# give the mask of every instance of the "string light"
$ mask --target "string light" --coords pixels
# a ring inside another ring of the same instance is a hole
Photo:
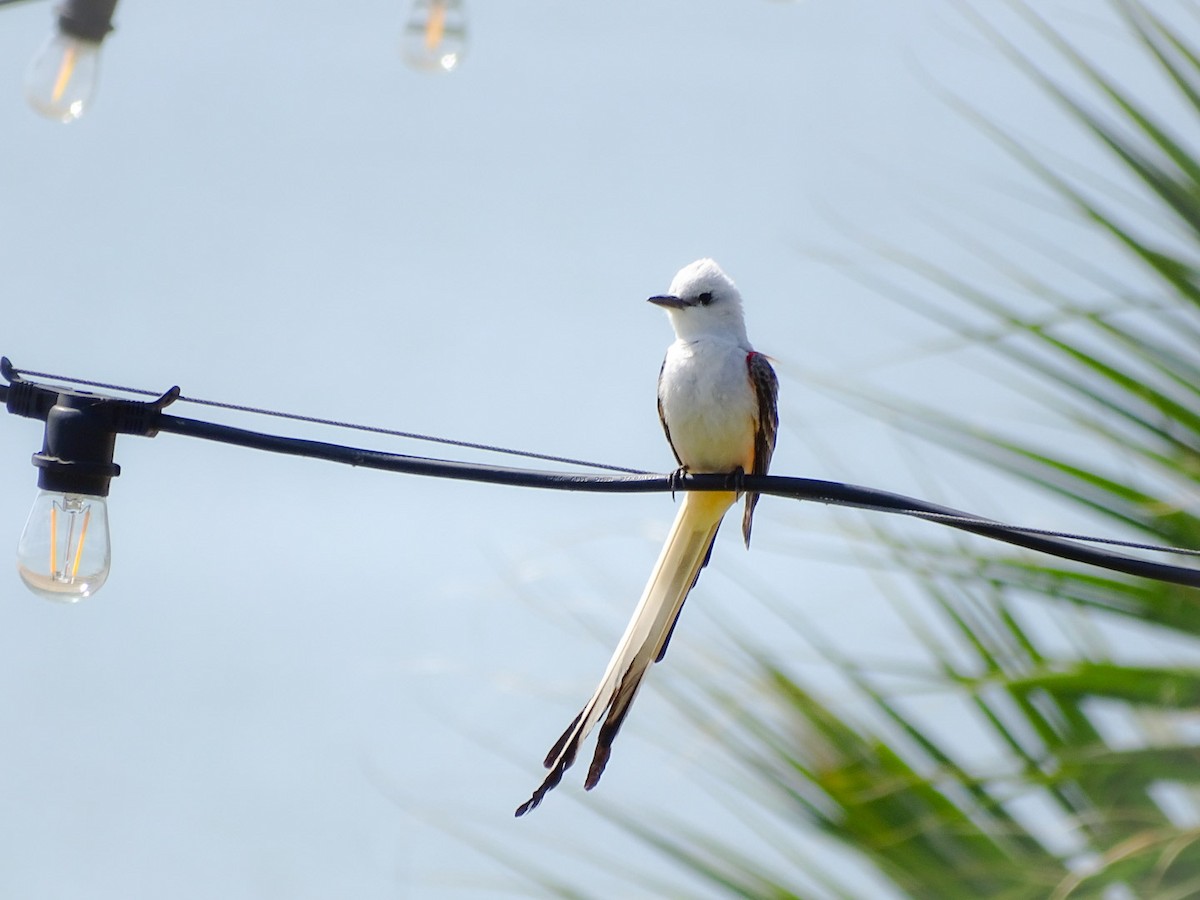
[[[401,48],[402,59],[415,70],[435,73],[452,71],[459,65],[466,47],[467,31],[463,0],[414,0],[402,37]]]
[[[85,114],[93,101],[99,78],[101,45],[112,29],[112,19],[118,0],[65,0],[58,10],[57,27],[34,57],[25,75],[25,93],[30,106],[41,115],[60,123],[71,123]],[[438,73],[453,71],[461,61],[467,45],[467,25],[463,0],[414,0],[401,37],[401,55],[406,64],[419,71]],[[1,7],[16,0],[0,0]]]
[[[112,29],[112,17],[118,0],[67,0],[59,9],[56,30],[34,57],[26,74],[25,89],[27,100],[34,110],[46,117],[64,123],[73,122],[85,113],[93,99],[98,81],[101,43]]]
[[[106,504],[111,480],[120,474],[120,467],[113,462],[117,433],[154,435],[154,417],[179,395],[176,388],[151,403],[112,398],[83,391],[47,387],[22,380],[6,358],[0,360],[0,373],[11,383],[3,392],[7,411],[45,421],[42,450],[32,456],[38,471],[38,492],[18,543],[17,566],[21,579],[33,593],[51,600],[73,603],[93,594],[107,581],[111,563],[111,545]]]

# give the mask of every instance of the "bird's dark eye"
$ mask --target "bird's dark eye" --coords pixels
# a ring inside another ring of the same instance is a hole
[[[706,306],[710,305],[713,300],[713,296],[712,292],[704,292],[698,295],[697,299],[700,305]]]

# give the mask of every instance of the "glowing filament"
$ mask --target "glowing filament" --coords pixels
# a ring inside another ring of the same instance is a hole
[[[52,90],[52,103],[59,103],[74,72],[77,52],[75,44],[67,44],[64,51],[60,68]]]
[[[57,503],[50,506],[50,550],[49,571],[52,577],[57,573],[57,507]]]
[[[425,32],[425,45],[427,49],[434,50],[442,42],[445,30],[446,10],[444,0],[435,0],[431,7],[429,20]]]
[[[50,507],[49,551],[50,561],[49,571],[52,580],[64,583],[72,583],[77,579],[83,555],[91,513],[90,504],[84,504],[77,500],[64,499],[63,505],[52,503]],[[61,565],[59,551],[58,513],[60,510],[64,513],[65,521],[62,545]]]
[[[88,528],[91,512],[90,507],[84,509],[83,519],[80,530],[79,539],[75,554],[71,572],[71,580],[73,581],[77,578]]]

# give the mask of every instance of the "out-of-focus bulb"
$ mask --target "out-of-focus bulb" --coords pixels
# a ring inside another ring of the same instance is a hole
[[[402,55],[405,62],[414,69],[431,72],[449,72],[457,67],[465,51],[467,34],[465,14],[462,0],[414,0],[411,12],[402,37]]]
[[[98,78],[100,43],[84,39],[59,31],[50,37],[40,52],[34,57],[26,76],[25,86],[27,99],[33,109],[48,118],[65,123],[78,119],[86,110],[94,94]]]
[[[34,593],[51,600],[72,603],[89,596],[101,587],[110,573],[111,553],[106,498],[87,494],[68,494],[39,490],[19,542],[17,560],[20,577]]]

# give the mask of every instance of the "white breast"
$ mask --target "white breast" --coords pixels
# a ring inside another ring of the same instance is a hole
[[[692,472],[731,472],[739,466],[749,472],[753,460],[755,431],[757,419],[757,400],[748,377],[747,358],[748,348],[734,342],[705,337],[688,342],[677,341],[668,348],[659,385],[659,398],[672,445],[683,464]]]

